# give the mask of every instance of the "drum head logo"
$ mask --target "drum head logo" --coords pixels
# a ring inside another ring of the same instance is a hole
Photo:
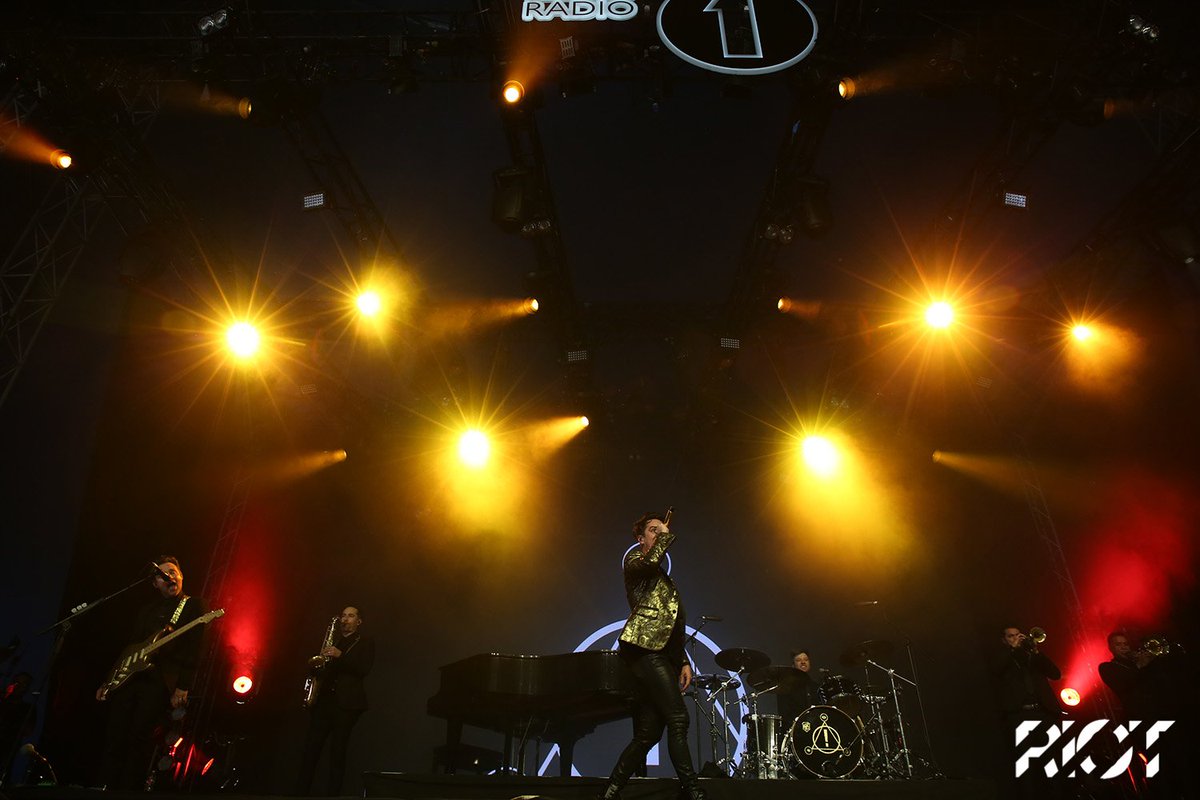
[[[815,45],[818,27],[816,17],[803,0],[665,0],[658,9],[657,29],[662,42],[680,58],[700,68],[720,73],[747,75],[767,74],[788,68],[806,57]]]
[[[824,754],[847,752],[842,746],[840,734],[829,724],[829,714],[820,714],[820,725],[813,728],[810,722],[806,721],[803,724],[804,733],[811,733],[811,746],[805,748],[805,753],[818,752]]]

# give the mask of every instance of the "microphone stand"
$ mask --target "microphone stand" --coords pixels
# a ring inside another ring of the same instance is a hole
[[[913,686],[922,723],[922,727],[926,748],[930,761],[926,762],[922,758],[917,758],[927,767],[932,767],[935,777],[943,777],[934,754],[927,718],[920,687],[911,638],[906,635],[896,626],[892,622],[886,610],[886,605],[882,602],[876,603],[883,617],[885,628],[900,634],[903,641],[913,680],[909,681],[905,680]],[[908,771],[911,778],[911,764]],[[905,743],[906,758],[907,760],[907,747]],[[901,736],[905,737],[902,729]]]
[[[116,591],[89,603],[85,602],[71,608],[67,616],[38,632],[38,637],[56,631],[55,640],[37,689],[32,695],[38,699],[31,703],[21,726],[23,728],[30,714],[35,710],[39,700],[45,699],[48,708],[49,701],[44,694],[50,678],[55,670],[67,636],[75,620],[84,614],[143,583],[152,579],[151,575],[139,579]],[[18,745],[15,741],[13,749],[4,754],[5,762],[0,767],[0,786],[7,786],[9,781],[8,767],[17,751]]]

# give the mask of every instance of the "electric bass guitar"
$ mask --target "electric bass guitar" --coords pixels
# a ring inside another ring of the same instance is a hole
[[[135,674],[153,666],[152,654],[196,626],[207,623],[224,615],[225,609],[215,609],[202,615],[171,632],[159,631],[144,641],[130,645],[122,652],[105,683],[101,686],[97,696],[99,700],[105,700],[110,693],[122,685]]]

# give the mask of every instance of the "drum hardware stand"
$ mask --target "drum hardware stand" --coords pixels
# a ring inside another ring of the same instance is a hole
[[[866,663],[887,673],[889,680],[892,700],[895,708],[899,740],[899,750],[897,755],[903,757],[903,768],[900,777],[911,779],[913,775],[911,756],[907,743],[907,736],[905,732],[899,692],[896,682],[897,678],[915,688],[918,686],[915,682],[896,673],[894,669],[887,668],[868,658]],[[885,743],[885,754],[887,750],[886,740],[886,731],[882,739]],[[888,757],[887,762],[889,768],[894,757]]]
[[[705,718],[708,724],[712,762],[717,767],[721,769],[726,776],[730,775],[732,761],[729,748],[729,724],[723,725],[724,731],[723,737],[719,737],[717,730],[719,723],[718,717],[727,719],[726,709],[729,704],[725,699],[725,694],[731,684],[737,681],[736,676],[731,676],[712,691],[698,687],[707,694],[703,695],[698,691],[689,692],[695,704],[697,713],[697,730],[699,726],[699,712],[705,710]],[[702,762],[698,730],[697,741],[697,753],[698,761]],[[718,742],[723,743],[724,756],[718,758]],[[719,703],[721,710],[719,714],[717,707]]]
[[[708,617],[702,615],[699,626],[694,626],[692,632],[685,641],[683,647],[685,654],[685,661],[692,669],[694,679],[696,668],[696,650],[697,636],[702,628],[710,621]],[[703,762],[701,749],[700,714],[700,697],[698,693],[692,697],[696,706],[696,766],[698,770]],[[690,643],[692,650],[690,660],[686,654],[686,649]],[[715,759],[715,741],[713,747]]]
[[[762,716],[758,712],[758,696],[777,690],[779,683],[766,689],[755,691],[747,694],[750,712],[749,717],[753,722],[755,733],[755,749],[752,753],[748,746],[744,752],[742,763],[739,763],[735,776],[751,778],[768,779],[787,777],[782,748],[773,735],[769,736],[770,741],[764,744],[764,734],[771,734],[769,727],[764,731]]]
[[[728,710],[730,702],[726,700],[726,693],[731,685],[738,681],[737,674],[728,677],[714,693],[720,695],[720,701],[722,710],[721,714],[724,721],[722,727],[723,757],[715,763],[727,775],[732,775],[735,769],[730,748],[730,726],[728,720]],[[740,710],[740,702],[735,695],[733,703],[738,704]],[[714,758],[716,753],[714,743]],[[713,735],[715,741],[715,731]]]

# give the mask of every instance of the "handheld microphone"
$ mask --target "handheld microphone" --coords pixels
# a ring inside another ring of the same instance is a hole
[[[669,506],[662,518],[663,524],[665,526],[669,526],[674,510],[674,506]]]
[[[172,576],[167,573],[155,562],[149,562],[155,577],[161,578],[165,582],[168,584],[174,585],[176,581]]]

